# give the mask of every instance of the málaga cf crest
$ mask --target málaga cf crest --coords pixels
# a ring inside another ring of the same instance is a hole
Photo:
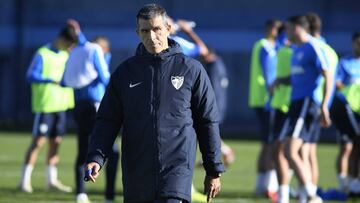
[[[171,76],[171,80],[172,84],[175,88],[176,89],[178,90],[183,84],[184,78],[184,76]]]

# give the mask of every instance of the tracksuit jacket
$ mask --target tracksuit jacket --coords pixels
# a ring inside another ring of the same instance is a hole
[[[107,155],[121,127],[123,127],[122,136],[122,174],[124,198],[125,203],[153,200],[162,197],[182,198],[191,203],[191,188],[196,151],[197,139],[202,155],[204,168],[209,175],[224,172],[224,167],[221,162],[220,139],[218,124],[218,112],[213,90],[205,70],[199,62],[183,54],[179,45],[169,38],[169,48],[158,54],[151,54],[147,52],[143,44],[139,44],[135,55],[122,63],[111,76],[110,82],[100,106],[97,116],[96,124],[90,142],[90,146],[87,163],[94,161],[103,166]]]

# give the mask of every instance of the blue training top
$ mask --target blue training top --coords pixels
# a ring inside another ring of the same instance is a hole
[[[291,74],[292,96],[291,94],[292,101],[304,98],[309,97],[313,98],[316,89],[322,84],[321,81],[322,76],[321,73],[324,70],[328,70],[329,67],[325,52],[321,47],[319,43],[323,43],[309,36],[309,41],[295,48],[294,53],[292,57],[291,68]]]
[[[339,61],[338,68],[336,79],[341,81],[345,86],[347,85],[356,83],[360,83],[360,60],[357,58],[353,56],[347,56],[343,58]]]

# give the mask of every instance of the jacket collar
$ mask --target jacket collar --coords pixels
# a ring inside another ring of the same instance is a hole
[[[136,56],[143,56],[153,58],[159,58],[164,59],[168,57],[178,53],[182,53],[182,51],[180,45],[175,41],[169,38],[168,39],[169,48],[165,50],[158,54],[152,54],[148,52],[142,42],[137,47],[136,52]]]

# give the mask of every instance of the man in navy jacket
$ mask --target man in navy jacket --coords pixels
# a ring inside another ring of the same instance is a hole
[[[209,201],[220,191],[220,175],[225,169],[221,162],[220,139],[218,123],[218,112],[213,90],[205,70],[199,62],[183,54],[179,45],[174,41],[168,38],[171,28],[167,21],[166,11],[160,6],[155,4],[149,4],[141,8],[137,15],[137,33],[141,41],[134,56],[122,63],[112,75],[106,92],[99,109],[95,127],[91,138],[89,152],[85,169],[89,172],[87,178],[94,182],[97,178],[119,130],[123,127],[122,140],[122,164],[124,199],[124,203],[168,203],[191,202],[191,187],[196,151],[196,144],[198,140],[206,174],[204,185]]]

